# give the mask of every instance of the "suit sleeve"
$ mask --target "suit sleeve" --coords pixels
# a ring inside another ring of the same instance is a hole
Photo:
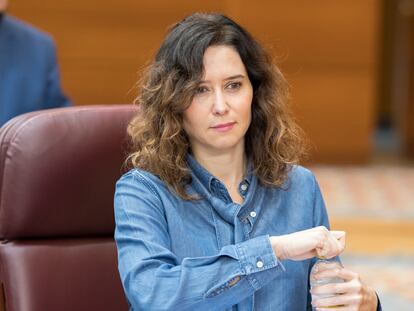
[[[71,105],[70,101],[63,92],[61,87],[59,66],[57,61],[56,48],[54,42],[50,39],[48,50],[48,57],[47,61],[48,65],[46,88],[45,95],[45,108],[52,108],[67,107]]]

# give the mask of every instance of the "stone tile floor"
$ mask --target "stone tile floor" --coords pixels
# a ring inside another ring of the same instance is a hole
[[[412,219],[414,222],[414,166],[323,166],[315,166],[311,168],[319,182],[330,216],[385,218],[388,219]]]
[[[410,311],[414,310],[414,257],[382,256],[356,256],[351,254],[341,255],[344,266],[354,271],[359,273],[361,277],[366,283],[371,285],[377,292],[380,298],[383,310],[398,311]]]

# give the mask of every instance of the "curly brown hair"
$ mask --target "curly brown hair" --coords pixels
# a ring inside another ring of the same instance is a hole
[[[248,32],[229,18],[221,14],[196,13],[179,22],[172,27],[157,52],[154,60],[144,73],[139,83],[139,94],[135,101],[141,109],[129,124],[128,132],[132,140],[132,151],[127,160],[134,167],[143,169],[152,173],[162,180],[183,199],[194,199],[185,192],[185,185],[191,181],[191,175],[186,160],[186,155],[191,149],[188,137],[183,128],[183,113],[190,104],[203,75],[203,54],[209,46],[218,45],[232,46],[239,53],[253,87],[252,120],[245,137],[245,150],[253,165],[254,173],[263,185],[280,187],[284,182],[292,165],[298,163],[306,149],[301,129],[296,125],[288,108],[289,96],[289,87],[280,70],[275,66],[267,53]]]

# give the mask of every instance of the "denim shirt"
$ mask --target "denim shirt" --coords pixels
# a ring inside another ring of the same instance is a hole
[[[121,177],[116,186],[115,201],[115,236],[118,252],[119,271],[127,298],[132,310],[229,310],[233,311],[272,310],[311,310],[308,278],[313,260],[294,261],[288,260],[281,261],[275,256],[268,236],[282,235],[323,225],[328,227],[328,218],[319,187],[312,173],[303,167],[293,166],[283,187],[264,187],[250,169],[239,186],[239,193],[245,199],[242,205],[233,202],[225,186],[192,158],[188,155],[188,164],[193,178],[186,188],[188,194],[198,195],[201,199],[194,201],[183,200],[171,191],[163,181],[147,171],[133,169]]]

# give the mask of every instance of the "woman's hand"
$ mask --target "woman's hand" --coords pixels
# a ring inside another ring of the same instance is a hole
[[[339,310],[344,311],[348,310],[369,311],[376,311],[378,301],[375,291],[366,285],[360,278],[358,274],[344,268],[340,268],[338,269],[330,269],[319,272],[314,275],[317,278],[340,278],[344,280],[344,283],[337,283],[315,286],[311,291],[311,295],[319,295],[326,294],[335,296],[327,298],[321,298],[317,300],[312,300],[312,305],[319,311],[325,311]]]
[[[325,258],[331,258],[337,256],[344,250],[345,244],[345,231],[330,231],[324,226],[318,227],[280,236],[273,236],[269,238],[276,256],[281,260],[287,259],[296,260],[302,260],[314,257]]]

